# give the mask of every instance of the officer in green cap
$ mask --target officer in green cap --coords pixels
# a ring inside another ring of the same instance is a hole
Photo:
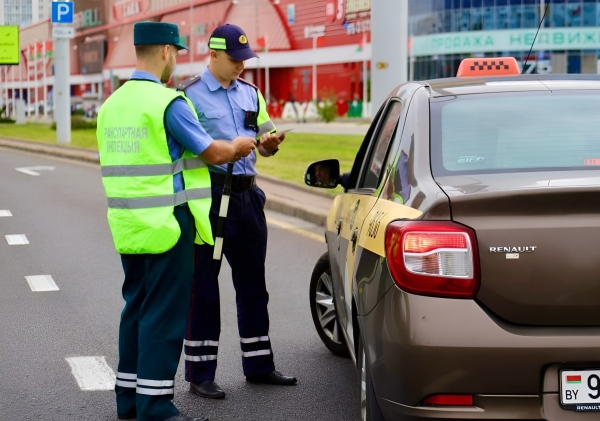
[[[238,137],[234,139],[213,140],[200,125],[194,108],[184,96],[174,90],[164,87],[174,69],[179,50],[187,48],[180,42],[177,26],[169,23],[143,22],[134,25],[134,41],[137,59],[136,69],[130,80],[110,96],[99,111],[97,134],[103,182],[108,200],[108,220],[116,249],[120,253],[125,276],[122,292],[126,303],[122,313],[119,334],[119,361],[116,385],[117,414],[119,419],[136,418],[141,421],[199,421],[207,419],[182,416],[172,402],[174,391],[174,379],[181,353],[190,304],[194,269],[194,244],[213,244],[209,215],[211,204],[211,184],[207,164],[216,165],[238,160],[249,155],[257,145],[252,137]]]

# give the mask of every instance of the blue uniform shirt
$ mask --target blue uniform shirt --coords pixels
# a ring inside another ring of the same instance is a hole
[[[229,89],[225,89],[210,72],[208,68],[201,74],[201,80],[188,87],[185,94],[193,103],[201,125],[212,138],[230,141],[240,136],[255,138],[257,133],[252,129],[246,128],[244,124],[246,111],[257,111],[257,92],[253,86],[237,81],[232,81]],[[235,162],[233,175],[253,176],[257,174],[256,166],[257,152],[253,151],[249,156]],[[227,165],[212,166],[208,169],[214,172],[225,172]]]
[[[189,106],[183,98],[175,100],[167,109],[165,121],[166,125],[168,149],[173,162],[182,158],[185,148],[197,156],[201,153],[210,145],[213,140],[206,132],[198,122]],[[160,80],[150,73],[135,70],[130,79],[145,80],[161,83]],[[181,173],[174,175],[174,192],[178,192],[183,190],[183,178]]]

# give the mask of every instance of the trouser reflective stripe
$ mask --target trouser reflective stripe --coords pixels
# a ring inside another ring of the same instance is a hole
[[[187,189],[174,194],[144,197],[123,198],[111,197],[107,198],[109,208],[116,209],[139,209],[170,206],[176,206],[192,200],[210,198],[211,196],[211,188],[196,188],[194,189]]]
[[[247,352],[242,352],[242,356],[247,358],[252,357],[267,355],[270,355],[272,350],[268,349],[267,350],[263,350]]]
[[[136,383],[140,386],[160,387],[164,388],[165,387],[173,387],[174,385],[174,381],[170,380],[154,380],[138,379]]]
[[[262,337],[244,338],[240,338],[241,343],[246,344],[260,342],[265,342],[270,340],[269,337],[270,336],[260,336]]]
[[[119,386],[126,388],[136,388],[137,385],[135,380],[133,381],[126,381],[117,379],[115,383],[118,387]]]
[[[135,165],[125,165],[103,166],[101,168],[102,177],[120,177],[143,176],[152,176],[171,175],[176,174],[184,170],[192,170],[206,167],[206,163],[199,158],[184,158],[169,164]]]
[[[209,361],[213,361],[217,360],[217,355],[211,355],[193,356],[185,354],[185,360],[188,361],[194,362]]]
[[[125,380],[137,380],[137,375],[135,374],[127,373],[117,372],[117,378]]]
[[[153,396],[168,395],[174,394],[174,388],[166,389],[151,389],[139,387],[136,388],[136,393],[139,394],[148,395]]]
[[[201,341],[194,341],[184,340],[184,345],[187,346],[193,347],[212,346],[217,347],[218,345],[218,341],[207,340]]]

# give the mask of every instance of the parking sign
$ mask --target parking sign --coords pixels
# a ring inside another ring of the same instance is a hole
[[[73,23],[74,19],[74,2],[51,2],[52,6],[51,21],[54,24],[69,24]]]

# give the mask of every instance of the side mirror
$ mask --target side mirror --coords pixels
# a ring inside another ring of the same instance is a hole
[[[338,186],[340,177],[340,170],[339,161],[336,159],[330,159],[316,162],[309,165],[305,173],[305,182],[308,186],[323,188],[334,188]]]

